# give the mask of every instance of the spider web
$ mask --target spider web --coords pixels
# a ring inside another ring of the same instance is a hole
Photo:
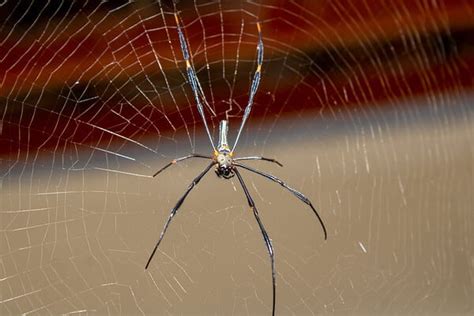
[[[277,314],[469,314],[473,312],[474,274],[472,195],[473,75],[473,5],[467,1],[264,1],[183,1],[176,4],[206,101],[205,110],[214,138],[220,120],[229,119],[232,142],[247,102],[249,86],[256,67],[257,20],[261,23],[265,50],[262,79],[248,124],[244,129],[236,155],[262,155],[280,160],[284,169],[260,161],[247,164],[280,177],[309,197],[318,208],[328,228],[328,241],[323,240],[320,226],[309,209],[281,187],[247,172],[242,172],[275,247],[277,278]],[[203,161],[185,161],[153,179],[151,175],[170,160],[193,152],[212,153],[187,80],[171,1],[0,1],[0,195],[0,290],[0,314],[265,314],[271,311],[271,280],[269,260],[262,238],[237,180],[219,180],[210,172],[189,196],[172,223],[148,271],[143,268],[173,205],[194,177],[206,166]]]

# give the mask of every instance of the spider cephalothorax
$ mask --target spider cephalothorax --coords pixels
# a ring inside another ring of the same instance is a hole
[[[309,199],[305,197],[302,193],[290,187],[281,180],[270,174],[258,170],[241,163],[241,161],[260,160],[271,162],[276,164],[282,166],[279,162],[274,159],[258,156],[232,157],[240,136],[253,104],[253,99],[257,91],[260,79],[261,67],[263,60],[263,44],[260,25],[261,24],[257,23],[258,36],[257,55],[257,67],[251,85],[248,102],[236,138],[232,147],[228,145],[227,137],[228,131],[228,120],[221,120],[219,127],[219,140],[216,148],[205,118],[203,106],[201,101],[206,102],[198,79],[190,60],[190,56],[184,36],[179,25],[179,19],[177,14],[175,14],[176,23],[182,52],[186,63],[187,73],[189,82],[193,91],[198,111],[201,117],[214,152],[213,156],[208,156],[195,153],[179,158],[173,160],[156,172],[153,176],[154,177],[170,166],[184,160],[191,158],[200,158],[210,160],[210,164],[193,180],[171,211],[158,240],[149,258],[145,268],[148,268],[151,261],[161,242],[172,219],[176,214],[190,192],[213,166],[218,177],[229,179],[236,175],[247,199],[248,204],[258,224],[270,258],[272,277],[272,288],[273,292],[272,311],[272,315],[275,315],[276,295],[276,289],[274,257],[274,253],[272,243],[261,220],[255,203],[247,187],[239,170],[243,169],[261,176],[280,185],[310,207],[319,221],[323,229],[325,240],[327,237],[327,232],[322,220]]]

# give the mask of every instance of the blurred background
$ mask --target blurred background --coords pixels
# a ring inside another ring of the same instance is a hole
[[[187,198],[170,227],[148,271],[143,269],[170,211],[194,177],[205,168],[207,162],[187,160],[152,179],[154,173],[171,160],[191,152],[212,153],[185,71],[174,15],[177,11],[203,91],[207,121],[215,139],[220,119],[230,120],[230,142],[235,139],[256,65],[257,21],[261,24],[265,50],[261,82],[248,123],[241,136],[236,156],[261,155],[278,159],[284,168],[263,162],[248,162],[254,167],[277,176],[312,200],[329,229],[326,242],[312,210],[278,185],[245,171],[241,171],[274,245],[277,276],[277,315],[341,314],[466,315],[474,313],[473,141],[474,5],[469,0],[439,1],[367,1],[345,0],[291,1],[273,0],[251,1],[1,1],[0,6],[0,314],[141,314],[270,315],[272,301],[270,261],[258,227],[236,178],[225,182],[210,172]]]

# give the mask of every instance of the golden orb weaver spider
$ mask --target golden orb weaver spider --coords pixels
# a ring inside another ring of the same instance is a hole
[[[256,206],[238,169],[241,168],[247,170],[279,184],[290,192],[303,202],[310,206],[317,218],[323,230],[325,241],[327,238],[327,232],[324,224],[320,216],[309,199],[300,192],[290,187],[280,179],[274,176],[242,164],[236,161],[255,160],[261,160],[271,162],[277,164],[282,167],[281,163],[274,159],[257,156],[242,157],[234,158],[233,154],[244,126],[249,116],[253,103],[253,99],[258,89],[261,73],[261,69],[263,61],[263,49],[264,49],[260,24],[257,22],[258,37],[257,52],[257,68],[254,74],[250,89],[249,98],[234,144],[231,149],[227,140],[228,128],[228,120],[222,120],[219,125],[219,136],[217,149],[215,146],[207,124],[202,104],[200,100],[199,91],[202,91],[199,81],[190,60],[190,56],[185,38],[180,26],[178,15],[175,12],[175,17],[180,43],[182,53],[186,63],[186,69],[189,82],[193,91],[198,111],[201,117],[214,152],[212,157],[195,153],[179,158],[173,160],[156,172],[153,176],[154,177],[172,165],[184,160],[192,158],[199,158],[211,160],[211,162],[191,183],[171,211],[158,240],[146,264],[145,269],[149,267],[150,263],[156,252],[164,236],[173,217],[174,217],[188,195],[210,169],[214,166],[217,176],[226,179],[230,179],[236,175],[240,183],[252,211],[261,231],[267,250],[269,254],[271,263],[273,299],[272,304],[272,315],[275,315],[276,297],[276,288],[274,254],[272,243],[261,220]]]

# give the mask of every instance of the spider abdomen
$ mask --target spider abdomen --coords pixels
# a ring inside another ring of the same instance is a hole
[[[233,161],[231,156],[229,152],[224,151],[222,152],[218,152],[215,157],[216,163],[217,161],[217,166],[215,171],[218,177],[222,177],[226,179],[232,178],[234,175],[233,165]]]

